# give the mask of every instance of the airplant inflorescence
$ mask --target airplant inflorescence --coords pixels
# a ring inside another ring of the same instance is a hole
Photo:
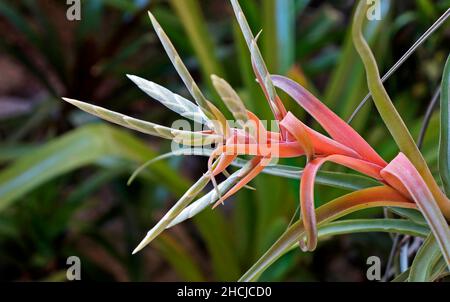
[[[71,99],[63,99],[83,110],[109,121],[138,131],[172,140],[182,145],[203,148],[200,153],[209,155],[208,170],[149,232],[133,252],[138,252],[164,230],[195,215],[210,205],[217,206],[244,187],[267,167],[272,159],[306,156],[307,163],[300,175],[300,198],[301,220],[289,228],[272,250],[285,250],[297,242],[304,251],[315,250],[319,234],[317,227],[358,209],[379,206],[387,206],[420,210],[425,218],[446,262],[450,267],[450,230],[445,218],[450,219],[450,201],[440,189],[406,127],[389,98],[381,82],[375,60],[361,33],[367,7],[365,1],[360,1],[355,16],[353,31],[354,42],[366,68],[369,89],[379,112],[401,151],[391,162],[387,162],[349,125],[298,83],[286,77],[269,74],[257,45],[257,39],[253,35],[237,0],[231,0],[234,12],[250,51],[254,73],[272,111],[278,130],[270,132],[254,113],[247,110],[239,96],[225,80],[213,75],[212,84],[237,121],[232,125],[218,109],[205,96],[194,81],[169,39],[153,15],[149,13],[152,24],[170,59],[196,103],[195,104],[157,84],[134,76],[128,77],[146,93],[182,116],[204,125],[207,129],[199,131],[178,130],[133,118],[92,105]],[[332,162],[354,170],[379,181],[379,186],[360,190],[331,201],[316,211],[314,204],[314,188],[316,173],[325,162]],[[329,137],[312,129],[287,110],[277,93],[277,87],[289,95],[323,127]],[[222,173],[227,174],[226,169],[238,161],[241,154],[253,157],[220,184],[216,183],[215,176]],[[275,260],[270,251],[256,265],[267,265]],[[199,199],[194,201],[210,181],[215,188]],[[258,276],[251,269],[242,280],[252,280]],[[205,148],[212,145],[214,149]]]

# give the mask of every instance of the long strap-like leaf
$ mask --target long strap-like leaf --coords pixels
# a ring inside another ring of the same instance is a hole
[[[316,211],[318,224],[321,225],[336,219],[352,212],[367,208],[383,206],[390,206],[411,208],[415,208],[414,204],[390,187],[382,186],[353,192],[338,198],[320,207]],[[305,233],[302,220],[300,220],[289,228],[245,274],[241,277],[240,281],[255,281],[260,275],[266,269],[275,261],[290,249]]]
[[[450,7],[427,29],[401,57],[383,76],[380,80],[384,83],[417,49],[420,46],[439,28],[443,25],[450,15]],[[353,112],[349,118],[347,123],[351,123],[354,118],[365,104],[371,97],[370,91],[358,105]]]
[[[450,196],[450,128],[450,105],[449,107],[450,99],[450,55],[449,55],[446,62],[443,74],[441,88],[441,100],[440,117],[441,121],[440,132],[439,157],[439,172],[443,183],[444,189],[447,195]]]

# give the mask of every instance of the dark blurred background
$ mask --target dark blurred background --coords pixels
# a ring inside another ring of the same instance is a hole
[[[286,228],[298,204],[298,181],[262,175],[252,183],[257,191],[243,190],[222,208],[214,211],[208,210],[191,220],[166,232],[140,253],[132,256],[131,251],[170,206],[206,168],[206,159],[197,157],[175,157],[151,166],[130,186],[126,185],[128,177],[139,165],[158,154],[170,151],[170,142],[138,134],[99,120],[63,102],[63,96],[81,100],[160,124],[170,125],[178,116],[141,92],[125,75],[134,74],[151,80],[187,97],[187,93],[154,33],[147,15],[148,10],[153,11],[203,90],[220,108],[224,108],[211,88],[209,74],[214,73],[226,78],[237,90],[249,108],[263,118],[269,118],[270,111],[254,79],[247,51],[228,0],[81,0],[81,20],[69,21],[65,15],[69,6],[63,0],[0,0],[0,280],[66,280],[66,258],[75,254],[82,260],[82,280],[142,281],[213,280],[236,280],[249,268]],[[253,32],[263,29],[259,44],[271,72],[290,76],[310,90],[343,118],[347,119],[367,91],[363,68],[349,37],[352,13],[355,1],[275,0],[240,0]],[[393,241],[387,234],[372,233],[331,238],[321,241],[316,252],[305,254],[296,249],[284,256],[262,276],[262,280],[283,281],[365,281],[366,257],[378,254],[385,266]],[[385,85],[412,132],[417,138],[426,107],[439,83],[444,61],[449,52],[450,29],[448,21],[425,42]],[[402,1],[382,0],[382,20],[367,22],[366,35],[377,57],[380,70],[384,73],[450,5],[449,1],[416,0]],[[388,160],[398,151],[372,107],[369,103],[351,124]],[[422,149],[433,170],[437,162],[438,117],[433,115]],[[317,206],[345,191],[317,186]],[[289,109],[308,123],[312,121],[291,101],[283,95]],[[357,214],[363,217],[383,215],[382,210],[373,210]],[[302,166],[302,159],[289,159],[286,164]]]

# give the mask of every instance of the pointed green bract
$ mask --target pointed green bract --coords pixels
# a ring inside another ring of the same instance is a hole
[[[174,129],[149,122],[144,121],[127,116],[104,108],[87,103],[67,98],[62,98],[66,101],[88,113],[92,114],[106,120],[131,129],[144,133],[172,140],[179,143],[196,146],[201,145],[209,145],[213,143],[221,142],[223,140],[222,136]]]
[[[212,120],[213,127],[216,131],[218,133],[224,134],[224,137],[227,138],[231,135],[231,130],[227,120],[220,110],[213,104],[209,101],[207,101],[207,103],[211,111],[215,118],[215,119]]]
[[[433,267],[439,259],[440,255],[439,245],[431,233],[426,239],[414,258],[413,262],[411,266],[408,281],[411,282],[423,282],[430,281]]]
[[[284,117],[285,111],[280,106],[277,99],[278,97],[274,87],[271,80],[270,75],[265,64],[260,51],[257,45],[256,40],[252,33],[244,14],[237,0],[230,0],[239,25],[251,54],[251,58],[253,66],[259,82],[265,93],[272,111],[275,117],[280,120]]]
[[[137,253],[147,245],[155,238],[164,231],[174,218],[176,218],[181,212],[201,191],[208,184],[210,179],[208,175],[203,175],[192,187],[188,189],[184,195],[176,203],[164,216],[147,234],[145,237],[139,244],[132,253],[133,254]]]
[[[208,118],[212,120],[216,118],[211,109],[206,98],[203,94],[185,66],[175,48],[170,40],[154,16],[149,12],[148,13],[150,18],[153,26],[166,52],[175,68],[183,81],[186,87],[194,99],[206,116]]]
[[[231,86],[227,81],[215,75],[211,75],[211,79],[215,88],[226,105],[227,107],[233,115],[233,116],[240,125],[244,125],[248,120],[247,110],[244,104],[239,96],[235,90]]]

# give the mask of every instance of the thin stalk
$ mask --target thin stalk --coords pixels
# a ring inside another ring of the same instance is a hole
[[[388,71],[381,80],[383,84],[415,51],[421,45],[447,20],[450,15],[450,9],[446,9],[448,10],[430,27],[422,35],[408,50]],[[359,104],[348,120],[347,123],[351,123],[354,118],[357,114],[371,97],[371,92],[369,92]]]
[[[400,249],[400,273],[402,273],[406,271],[408,269],[409,265],[408,261],[409,255],[409,244],[408,239],[409,241],[409,236],[405,236],[404,240],[401,241],[404,241]]]
[[[439,99],[440,91],[440,87],[438,87],[438,88],[435,92],[427,108],[424,118],[423,122],[418,139],[417,144],[417,145],[419,149],[422,147],[424,138],[433,112]]]
[[[386,267],[385,273],[382,279],[383,281],[387,281],[390,276],[390,273],[393,262],[393,260],[397,252],[398,245],[400,240],[400,234],[396,234],[396,235],[393,240],[393,245],[391,249]]]

